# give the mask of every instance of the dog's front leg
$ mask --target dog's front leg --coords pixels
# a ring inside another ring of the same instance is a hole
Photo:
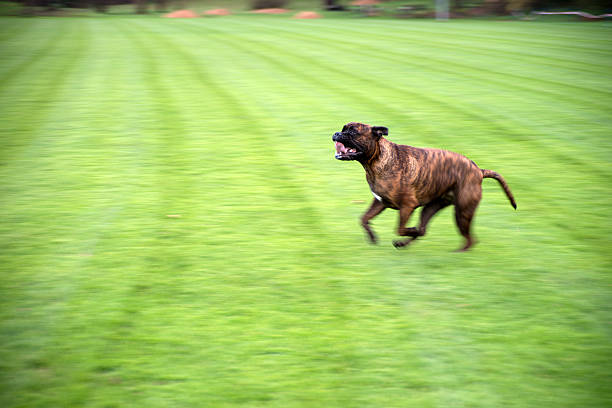
[[[361,225],[366,231],[371,242],[371,243],[376,244],[377,240],[376,236],[372,230],[369,225],[369,220],[373,218],[382,212],[386,208],[384,204],[380,201],[376,199],[374,199],[368,210],[364,214],[361,219]]]

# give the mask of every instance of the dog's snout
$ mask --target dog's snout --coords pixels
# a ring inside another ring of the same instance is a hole
[[[341,137],[341,132],[338,132],[334,133],[334,134],[332,138],[333,141],[338,141],[338,138]]]

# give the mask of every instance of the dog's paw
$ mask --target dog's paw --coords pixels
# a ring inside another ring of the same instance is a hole
[[[411,241],[401,240],[397,240],[393,241],[393,246],[398,249],[402,248],[408,245]]]

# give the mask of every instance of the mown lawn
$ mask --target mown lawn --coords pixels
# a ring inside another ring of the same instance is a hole
[[[611,283],[612,25],[602,24],[492,21],[421,21],[331,18],[300,22],[284,16],[238,16],[211,19],[169,20],[153,17],[110,16],[97,18],[1,18],[0,28],[0,404],[7,407],[606,407],[611,401]],[[505,176],[519,204],[514,212],[495,180],[487,180],[474,227],[479,242],[469,254],[454,253],[461,243],[450,208],[436,217],[426,237],[400,252],[392,247],[397,214],[389,209],[373,222],[381,243],[370,247],[357,221],[372,199],[359,164],[334,161],[331,135],[349,120],[388,126],[392,142],[452,149]]]

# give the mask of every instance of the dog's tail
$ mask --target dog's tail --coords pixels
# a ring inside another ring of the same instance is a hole
[[[483,178],[494,178],[499,182],[507,196],[510,202],[514,209],[518,208],[517,207],[514,197],[509,187],[503,177],[498,173],[494,171],[490,170],[481,169],[483,174]]]

